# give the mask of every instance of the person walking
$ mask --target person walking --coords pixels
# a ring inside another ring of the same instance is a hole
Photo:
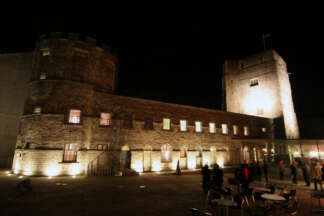
[[[296,161],[292,161],[291,165],[290,166],[291,172],[292,182],[295,184],[297,184],[297,174]]]
[[[213,177],[212,175],[213,185],[215,186],[219,189],[221,189],[223,182],[223,178],[224,174],[222,168],[221,170],[218,164],[215,164],[213,170]]]
[[[284,179],[284,175],[285,165],[283,160],[280,160],[279,164],[279,168],[280,180],[283,180]]]
[[[267,186],[269,182],[268,173],[268,164],[265,162],[264,161],[263,170],[265,179]]]
[[[209,187],[210,180],[211,174],[211,170],[210,172],[209,168],[207,164],[204,166],[203,166],[201,171],[202,175],[202,186],[204,194],[206,195],[208,191]]]
[[[322,181],[322,164],[321,166],[320,162],[317,162],[314,167],[312,171],[312,176],[314,183],[314,189],[317,190],[318,190],[317,185],[318,184],[320,185],[320,189],[323,190]]]
[[[240,176],[242,191],[247,190],[249,186],[251,177],[251,173],[247,166],[247,164],[243,164],[242,167],[241,172],[241,176]]]

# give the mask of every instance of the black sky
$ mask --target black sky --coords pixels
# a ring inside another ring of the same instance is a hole
[[[225,59],[243,57],[263,50],[262,33],[268,33],[272,35],[271,39],[267,41],[268,47],[274,48],[284,59],[287,63],[290,76],[296,110],[299,116],[324,116],[324,104],[322,100],[324,87],[321,82],[319,67],[315,66],[316,60],[315,50],[320,42],[315,33],[313,9],[302,3],[294,5],[271,4],[266,5],[242,6],[227,5],[220,7],[211,7],[207,5],[194,5],[191,9],[170,7],[160,8],[158,4],[151,8],[115,11],[111,7],[108,12],[90,15],[86,14],[53,15],[26,17],[17,17],[10,19],[2,19],[4,29],[0,43],[0,52],[16,52],[33,50],[36,41],[40,34],[56,31],[65,32],[76,32],[97,38],[98,42],[110,44],[113,51],[118,55],[119,65],[118,94],[202,107],[221,109],[221,77],[222,65]]]

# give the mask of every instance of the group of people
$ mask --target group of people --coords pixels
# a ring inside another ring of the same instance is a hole
[[[201,171],[202,173],[202,178],[203,176],[202,183],[203,191],[206,195],[210,187],[212,187],[216,189],[221,189],[223,184],[223,180],[224,174],[223,170],[220,168],[218,164],[214,164],[213,168],[214,169],[210,170],[208,165],[206,164],[207,165],[203,166]]]
[[[314,189],[318,191],[318,184],[320,188],[323,191],[322,181],[324,181],[324,162],[322,163],[318,162],[312,165],[310,159],[305,159],[304,163],[300,163],[294,160],[289,167],[290,169],[290,175],[293,183],[297,185],[297,180],[298,168],[301,168],[306,185],[309,187],[312,179],[314,183]],[[269,182],[269,165],[265,162],[261,163],[252,160],[247,163],[241,165],[241,167],[235,170],[235,180],[237,183],[237,185],[241,185],[242,189],[249,189],[249,184],[255,180],[261,181],[263,175],[267,185]],[[203,190],[206,195],[210,187],[221,189],[223,182],[224,173],[222,169],[216,163],[211,171],[208,165],[203,166],[201,171],[203,177],[202,184]],[[280,180],[284,180],[285,174],[285,164],[283,160],[278,163]]]
[[[310,159],[305,158],[303,163],[295,160],[291,163],[290,167],[292,182],[297,185],[297,180],[298,168],[300,167],[302,171],[303,177],[306,185],[304,186],[310,186],[311,180],[313,180],[314,184],[314,189],[318,191],[318,184],[321,190],[323,190],[322,181],[324,181],[324,162],[317,162],[313,164],[311,163]],[[280,179],[283,180],[285,167],[284,162],[282,159],[279,164]]]

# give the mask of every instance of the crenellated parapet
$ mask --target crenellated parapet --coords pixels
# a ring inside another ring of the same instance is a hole
[[[39,80],[67,80],[90,84],[94,85],[98,89],[106,92],[113,93],[115,89],[115,76],[117,65],[117,59],[115,55],[111,53],[110,47],[105,45],[98,46],[96,39],[89,37],[82,38],[77,34],[71,34],[63,35],[60,33],[52,33],[49,35],[45,35],[41,36],[39,41],[36,46],[33,59],[33,68],[32,81]]]

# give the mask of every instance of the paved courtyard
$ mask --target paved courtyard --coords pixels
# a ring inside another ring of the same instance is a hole
[[[19,197],[16,191],[16,185],[20,180],[17,175],[7,176],[4,170],[0,170],[0,216],[15,215],[49,216],[54,215],[75,215],[79,216],[94,215],[141,215],[172,216],[191,215],[189,209],[193,207],[204,210],[211,210],[205,204],[201,188],[201,175],[197,174],[185,174],[181,176],[169,175],[148,175],[121,177],[77,177],[74,179],[70,177],[55,177],[51,179],[44,177],[30,177],[33,191]],[[311,202],[309,191],[300,185],[297,194],[301,209],[298,215],[310,215],[310,206]],[[239,212],[231,210],[229,215],[239,215]],[[318,205],[318,201],[314,202],[314,206]],[[321,204],[324,206],[324,199]]]

